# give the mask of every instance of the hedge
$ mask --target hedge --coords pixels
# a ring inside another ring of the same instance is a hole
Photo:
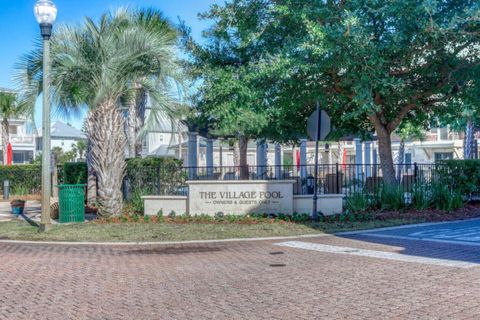
[[[88,170],[86,162],[79,162],[75,163],[65,163],[63,166],[63,174],[59,180],[64,184],[86,184],[88,177]]]
[[[130,185],[130,190],[155,193],[160,189],[162,194],[177,194],[180,186],[184,184],[186,177],[182,169],[182,161],[172,158],[157,158],[149,157],[142,159],[131,159],[127,160],[126,177]],[[41,185],[41,165],[14,165],[12,166],[0,166],[0,183],[3,188],[3,181],[9,180],[11,194],[36,194],[40,193]],[[66,163],[62,166],[58,168],[58,180],[59,184],[86,184],[88,177],[88,171],[86,162],[80,162],[76,163]]]
[[[437,168],[438,178],[442,184],[448,185],[454,190],[459,193],[466,196],[480,192],[480,160],[446,160],[440,162],[440,164]]]
[[[130,186],[130,190],[135,191],[140,191],[143,193],[157,194],[159,190],[161,194],[177,194],[182,192],[178,189],[186,182],[186,176],[182,169],[182,161],[174,158],[160,158],[148,157],[141,159],[131,159],[127,160],[127,170],[126,174]]]
[[[12,165],[10,166],[0,166],[0,181],[3,191],[3,183],[5,180],[9,180],[10,190],[10,194],[15,195],[37,194],[40,192],[41,180],[41,166],[37,165]]]

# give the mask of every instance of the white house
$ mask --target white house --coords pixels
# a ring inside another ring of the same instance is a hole
[[[447,128],[434,128],[425,133],[425,139],[421,141],[415,140],[405,142],[405,150],[403,162],[407,164],[417,163],[422,164],[434,163],[439,160],[452,159],[463,159],[464,134],[460,132],[455,132]],[[379,162],[377,141],[361,142],[352,137],[343,141],[337,142],[329,142],[327,148],[325,142],[320,143],[319,152],[320,164],[328,164],[343,163],[342,155],[345,149],[347,164],[358,163],[358,154],[361,153],[362,162],[369,161],[371,165],[376,158],[375,163]],[[215,140],[213,144],[213,166],[234,166],[236,162],[234,148],[226,143]],[[287,145],[281,145],[282,164],[295,164],[299,147]],[[206,139],[199,137],[198,140],[197,161],[199,167],[207,166],[207,152]],[[178,140],[170,146],[177,158],[179,157],[179,149],[183,150],[182,159],[186,160],[188,152],[188,140],[183,140],[182,144],[178,144]],[[257,155],[257,147],[255,141],[250,141],[248,145],[247,160],[249,165],[256,165]],[[315,146],[314,141],[307,141],[306,146],[306,164],[314,164]],[[267,153],[266,160],[268,165],[275,165],[275,143],[267,143]],[[400,144],[400,137],[392,135],[392,152],[396,163]],[[370,156],[365,155],[366,150],[370,150]],[[373,152],[377,153],[375,158]]]
[[[73,147],[77,142],[82,140],[86,141],[87,139],[84,133],[81,131],[68,124],[66,124],[60,121],[57,121],[52,124],[51,129],[51,147],[53,148],[58,147],[62,148],[66,152],[71,151]],[[42,133],[40,129],[38,135],[36,138],[36,151],[41,153],[42,149]]]
[[[35,135],[31,133],[31,129],[30,122],[24,119],[11,119],[9,121],[10,143],[11,141],[13,152],[13,164],[21,164],[30,163],[34,159],[36,151],[35,148]],[[3,152],[1,144],[0,147],[0,160],[3,164]]]

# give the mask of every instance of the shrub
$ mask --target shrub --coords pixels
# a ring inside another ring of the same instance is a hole
[[[370,207],[368,196],[368,195],[363,192],[357,192],[354,192],[347,197],[346,201],[346,205],[345,209],[347,213],[357,213],[366,211],[371,208]]]
[[[424,210],[430,208],[432,204],[432,196],[431,191],[428,185],[426,184],[415,184],[412,191],[412,207],[418,210]]]
[[[27,187],[21,184],[16,184],[18,185],[13,186],[10,191],[11,195],[18,197],[20,197],[25,196],[29,194],[29,191]]]
[[[65,163],[63,166],[63,175],[62,179],[63,184],[87,184],[88,174],[87,162],[79,162],[77,163]]]
[[[458,193],[467,196],[480,191],[480,160],[448,160],[440,162],[435,171],[435,179],[438,183],[449,186]]]
[[[160,188],[161,194],[178,194],[182,192],[178,188],[179,186],[183,185],[187,178],[182,169],[182,161],[172,158],[162,158],[148,157],[141,159],[131,159],[127,160],[126,174],[129,181],[131,190],[142,189],[147,189],[153,192]]]
[[[392,186],[385,184],[383,184],[379,192],[379,198],[380,206],[382,210],[391,210],[398,211],[403,209],[406,207],[405,198],[404,192],[400,186]]]
[[[463,195],[458,192],[448,185],[441,183],[437,182],[437,183],[432,184],[432,191],[431,189],[432,197],[432,201],[436,209],[444,211],[450,212],[454,211],[463,207],[464,205]]]
[[[3,181],[8,180],[9,182],[11,193],[20,192],[21,190],[22,195],[29,194],[36,194],[40,192],[41,184],[41,167],[37,165],[14,165],[10,166],[0,166],[0,182],[3,187]]]
[[[139,214],[144,214],[144,201],[141,197],[153,194],[153,191],[148,188],[139,188],[134,190],[132,194],[131,199],[129,202],[132,206],[134,211]]]

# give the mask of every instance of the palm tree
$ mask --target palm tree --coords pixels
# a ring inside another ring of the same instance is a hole
[[[145,128],[145,124],[146,111],[149,95],[139,82],[135,81],[132,84],[134,90],[132,94],[125,99],[128,112],[127,115],[127,135],[129,155],[132,158],[141,155],[143,146],[140,139],[151,127]],[[146,8],[134,12],[129,17],[129,24],[124,27],[133,26],[144,30],[151,33],[163,42],[166,48],[174,48],[176,44],[178,36],[178,32],[164,16],[162,12],[153,8]],[[179,88],[178,84],[182,82],[179,72],[177,57],[166,52],[166,55],[161,57],[160,69],[154,67],[151,73],[157,80],[157,90],[163,92],[163,96],[169,96],[175,88]],[[153,126],[158,122],[153,121],[149,123]]]
[[[27,115],[28,111],[27,105],[18,102],[16,93],[12,91],[0,89],[0,114],[2,122],[1,123],[1,134],[3,158],[3,164],[6,165],[7,163],[7,147],[10,142],[9,120],[17,117]]]
[[[88,161],[97,175],[99,215],[106,216],[120,214],[122,210],[122,198],[121,187],[125,169],[125,148],[127,142],[124,127],[124,116],[122,112],[122,100],[135,94],[136,88],[140,88],[149,94],[151,105],[151,111],[146,123],[151,127],[166,113],[173,113],[172,98],[164,91],[164,85],[159,79],[164,80],[163,64],[167,56],[169,63],[175,55],[174,47],[169,45],[171,40],[154,31],[150,32],[137,24],[132,23],[139,11],[131,12],[121,9],[112,14],[104,14],[97,23],[87,17],[82,26],[74,27],[63,26],[59,28],[52,38],[52,64],[51,79],[53,100],[57,107],[66,114],[77,111],[84,105],[88,106],[89,112],[86,122],[86,133],[89,143]],[[18,67],[19,73],[17,77],[22,84],[27,97],[37,96],[41,89],[41,48],[24,57]],[[167,68],[175,68],[171,64]]]

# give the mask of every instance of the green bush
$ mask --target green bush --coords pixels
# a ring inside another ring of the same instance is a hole
[[[404,192],[400,186],[391,186],[384,183],[380,189],[378,198],[381,210],[392,210],[397,211],[405,209],[407,205],[406,205]]]
[[[10,166],[0,166],[0,182],[3,187],[3,182],[8,179],[9,183],[11,192],[20,192],[20,191],[24,194],[36,194],[40,193],[41,183],[41,167],[37,165],[14,165]]]
[[[447,160],[439,163],[435,171],[435,179],[439,184],[448,185],[456,192],[465,196],[469,196],[473,193],[480,193],[480,160]]]
[[[430,188],[427,184],[415,184],[412,191],[412,207],[416,209],[417,210],[424,210],[430,208],[432,204],[432,196]]]
[[[87,162],[79,162],[77,163],[65,163],[63,166],[63,175],[61,179],[63,184],[87,184],[88,174]]]
[[[432,196],[432,202],[436,209],[444,211],[451,212],[461,208],[464,206],[464,199],[463,195],[458,192],[448,185],[438,182],[433,184],[432,183],[432,188],[431,192]]]
[[[141,159],[131,159],[127,160],[127,167],[126,172],[130,185],[130,189],[133,191],[137,189],[147,189],[153,191],[160,189],[160,193],[164,195],[174,195],[180,193],[179,186],[184,185],[187,177],[182,170],[182,161],[172,158],[160,158],[148,157]]]
[[[364,212],[370,209],[370,205],[369,201],[368,196],[366,193],[362,192],[354,192],[348,196],[346,200],[346,205],[345,209],[347,213],[357,213]]]
[[[144,202],[142,198],[143,196],[152,195],[153,191],[147,188],[138,188],[133,190],[130,202],[132,205],[134,211],[139,214],[144,214]]]

